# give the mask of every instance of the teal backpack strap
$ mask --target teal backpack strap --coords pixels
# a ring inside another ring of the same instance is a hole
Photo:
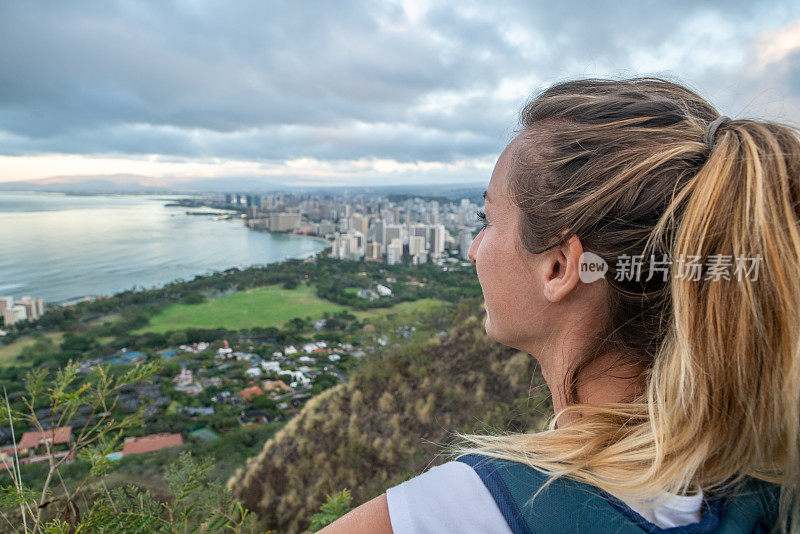
[[[767,532],[773,523],[777,506],[775,486],[751,480],[734,498],[707,498],[704,504],[701,522],[679,527],[661,528],[647,521],[621,501],[592,485],[565,478],[556,479],[533,500],[533,496],[549,476],[525,464],[473,454],[468,454],[457,459],[471,466],[480,477],[492,495],[513,534],[564,533],[586,532],[624,534],[669,534],[754,533]]]
[[[776,522],[779,503],[780,490],[779,486],[750,478],[735,495],[727,500],[721,526],[719,532],[732,532],[767,533]]]
[[[627,534],[641,534],[645,532],[600,494],[600,490],[590,485],[563,478],[555,480],[532,501],[532,497],[548,478],[546,474],[522,463],[506,461],[470,453],[457,459],[472,467],[484,482],[514,534],[558,533],[569,534],[584,532]]]

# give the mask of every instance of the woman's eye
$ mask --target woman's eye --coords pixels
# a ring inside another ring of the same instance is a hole
[[[486,215],[484,210],[478,210],[476,213],[477,220],[482,224],[481,230],[485,229],[488,225],[486,218]]]

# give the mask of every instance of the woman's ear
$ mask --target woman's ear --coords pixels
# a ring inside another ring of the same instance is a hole
[[[582,244],[577,236],[573,235],[563,244],[545,253],[543,294],[551,302],[557,302],[567,296],[580,281],[580,259],[583,252]]]

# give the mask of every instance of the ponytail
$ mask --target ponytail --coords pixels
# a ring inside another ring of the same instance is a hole
[[[792,516],[792,532],[797,531],[800,475],[800,215],[800,141],[796,131],[779,124],[742,120],[726,124],[717,135],[717,142],[695,179],[687,185],[655,231],[661,231],[679,204],[684,206],[674,243],[674,258],[697,255],[717,266],[730,259],[730,280],[722,277],[695,280],[672,277],[672,296],[675,334],[667,352],[654,362],[647,398],[665,405],[653,422],[657,454],[651,470],[655,473],[668,463],[668,454],[685,459],[704,488],[723,489],[721,482],[736,483],[747,475],[782,485],[781,517]]]

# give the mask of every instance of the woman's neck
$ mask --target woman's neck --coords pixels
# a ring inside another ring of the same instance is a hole
[[[631,362],[619,353],[609,353],[599,357],[587,365],[580,373],[577,392],[578,402],[585,404],[625,403],[630,402],[641,392],[641,375],[644,370],[643,365]],[[551,392],[554,410],[556,414],[569,405],[567,393],[564,389],[564,381],[569,369],[569,365],[562,365],[555,369],[542,367],[542,372]],[[563,428],[575,420],[579,415],[575,413],[563,414],[558,420],[557,427]]]

